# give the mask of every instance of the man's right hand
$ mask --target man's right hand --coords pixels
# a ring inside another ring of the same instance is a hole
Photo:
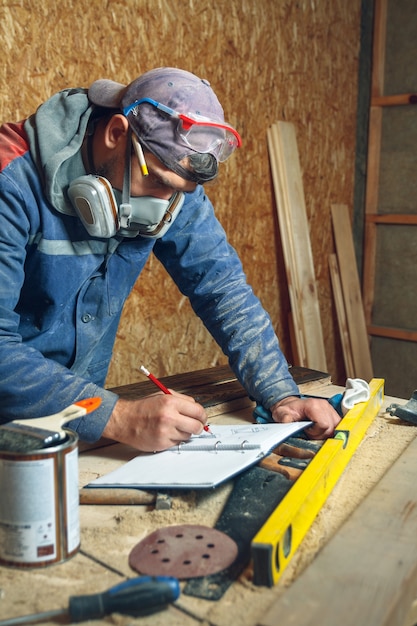
[[[158,393],[135,400],[119,399],[103,432],[104,437],[132,446],[142,451],[151,452],[164,450],[201,433],[207,420],[207,416],[203,407],[189,396],[170,390],[170,395]]]

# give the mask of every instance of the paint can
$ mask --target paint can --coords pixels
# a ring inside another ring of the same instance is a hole
[[[44,567],[62,562],[77,554],[80,543],[78,472],[78,435],[68,429],[57,432],[10,423],[0,427],[0,565],[27,568]]]

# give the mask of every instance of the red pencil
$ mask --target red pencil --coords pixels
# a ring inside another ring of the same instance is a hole
[[[158,379],[151,373],[142,365],[140,369],[160,390],[165,394],[171,395],[171,393],[167,387]],[[207,432],[211,432],[208,425],[204,425],[204,430]]]
[[[159,389],[165,394],[166,394],[170,395],[171,393],[163,384],[160,380],[159,380],[142,365],[140,369]]]

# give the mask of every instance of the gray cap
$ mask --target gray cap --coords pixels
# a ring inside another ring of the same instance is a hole
[[[88,96],[91,102],[97,105],[109,108],[119,108],[123,110],[142,98],[150,98],[180,113],[202,116],[215,122],[224,123],[224,115],[222,107],[208,81],[200,78],[190,72],[176,68],[162,67],[146,72],[127,86],[113,81],[104,79],[95,81],[88,90]],[[215,177],[217,173],[217,162],[212,175],[201,175],[185,167],[181,162],[183,158],[199,152],[189,146],[177,132],[178,120],[168,116],[151,104],[144,102],[126,114],[130,124],[143,146],[158,158],[164,165],[184,178],[198,182],[203,182]]]

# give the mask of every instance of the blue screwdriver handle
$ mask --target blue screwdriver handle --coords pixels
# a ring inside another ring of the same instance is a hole
[[[168,604],[173,602],[179,597],[180,591],[179,583],[176,578],[143,576],[126,581],[102,593],[90,595],[74,596],[69,598],[68,614],[73,622],[80,622],[91,619],[96,619],[112,613],[124,614],[133,617],[147,615],[165,608]]]

